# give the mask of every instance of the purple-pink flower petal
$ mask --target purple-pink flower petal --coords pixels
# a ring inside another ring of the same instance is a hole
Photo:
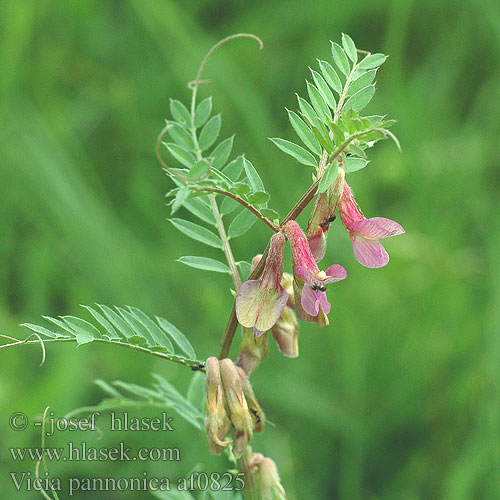
[[[319,312],[319,302],[316,298],[316,292],[312,290],[310,286],[305,285],[302,290],[301,299],[301,305],[305,312],[312,316],[317,316]]]
[[[265,332],[272,328],[279,318],[288,300],[288,293],[281,286],[279,290],[264,287],[261,280],[248,280],[240,286],[237,294],[236,303],[236,313],[238,321],[242,326],[250,328],[254,327],[259,332]]]
[[[327,284],[339,281],[345,279],[347,276],[347,272],[344,267],[338,264],[334,264],[328,268],[325,272],[328,277],[322,283]]]
[[[379,268],[385,266],[389,261],[389,256],[382,244],[377,240],[367,239],[361,236],[355,236],[353,240],[353,250],[354,256],[359,263],[369,268]]]
[[[402,226],[396,222],[386,218],[380,217],[372,217],[374,218],[358,220],[351,222],[348,227],[349,231],[355,235],[363,236],[365,238],[373,240],[377,240],[401,234],[405,232]]]
[[[322,308],[325,313],[326,314],[330,314],[329,313],[331,309],[331,305],[327,298],[326,292],[316,291],[316,296],[318,301]]]
[[[306,267],[301,265],[297,265],[295,268],[295,275],[305,282],[311,285],[316,283],[311,273]]]
[[[331,306],[327,299],[326,293],[321,291],[314,290],[309,286],[305,285],[302,290],[301,303],[302,307],[309,315],[313,316],[317,316],[319,312],[319,306],[321,306],[326,315],[330,312]]]

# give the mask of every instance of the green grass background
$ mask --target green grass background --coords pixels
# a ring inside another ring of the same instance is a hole
[[[322,330],[302,324],[299,359],[283,359],[272,344],[269,358],[253,376],[254,388],[270,420],[276,424],[254,440],[254,448],[276,460],[290,499],[387,500],[500,500],[500,168],[500,8],[495,0],[443,1],[256,1],[88,0],[84,1],[2,0],[0,12],[0,333],[25,336],[18,323],[39,321],[40,315],[83,314],[78,304],[128,304],[168,318],[190,337],[203,359],[217,351],[231,304],[229,277],[196,271],[174,261],[181,255],[201,254],[218,258],[217,250],[200,248],[169,225],[163,195],[171,186],[152,154],[156,137],[168,113],[169,97],[188,100],[187,81],[193,79],[200,61],[212,43],[233,32],[252,32],[262,37],[266,48],[260,53],[252,40],[237,40],[215,55],[204,74],[214,82],[200,89],[201,98],[211,94],[223,118],[222,137],[237,133],[234,152],[244,152],[258,169],[272,196],[271,206],[284,215],[310,182],[310,171],[280,152],[266,137],[294,138],[283,107],[296,108],[294,92],[305,93],[305,79],[316,58],[329,58],[329,39],[340,40],[341,32],[349,33],[361,48],[391,55],[378,74],[378,91],[367,111],[394,116],[403,154],[387,142],[376,146],[368,169],[352,175],[351,183],[367,216],[385,216],[399,221],[408,233],[386,243],[392,262],[381,271],[358,266],[341,224],[334,225],[325,262],[344,264],[350,279],[331,287],[331,326]],[[57,415],[100,400],[102,393],[91,381],[98,378],[150,384],[150,372],[157,372],[184,390],[192,373],[181,367],[111,346],[49,346],[47,363],[40,369],[40,349],[33,346],[0,351],[0,489],[10,498],[41,498],[37,492],[15,493],[8,471],[35,469],[30,462],[13,464],[6,447],[36,445],[40,439],[35,428],[18,434],[8,429],[8,415],[17,410],[36,416],[49,404]],[[206,471],[222,470],[225,460],[209,458],[203,438],[179,418],[176,433],[128,433],[123,437],[129,445],[180,446],[184,454],[180,464],[52,463],[52,474],[65,478],[72,476],[183,475],[201,462]],[[257,224],[247,236],[232,241],[237,260],[249,260],[266,245],[270,230]],[[74,498],[146,498],[145,493],[89,493]],[[95,437],[62,435],[50,441],[54,445],[84,438],[96,443]],[[118,438],[108,432],[100,443],[114,443]]]

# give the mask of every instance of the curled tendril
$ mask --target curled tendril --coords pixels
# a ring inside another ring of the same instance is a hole
[[[201,80],[201,76],[205,66],[207,62],[214,52],[221,46],[231,40],[238,38],[249,38],[253,39],[257,41],[259,45],[259,49],[262,50],[264,46],[263,41],[257,36],[253,34],[249,33],[237,33],[228,36],[222,39],[210,48],[205,57],[200,65],[196,78],[192,81],[188,83],[188,86],[195,94],[197,90],[199,85],[202,84],[209,83],[211,80]]]
[[[6,335],[0,334],[0,337],[5,338],[14,342],[10,344],[5,344],[0,346],[0,349],[22,344],[27,343],[35,336],[40,343],[42,351],[42,359],[40,365],[41,367],[45,363],[46,357],[46,352],[45,345],[43,339],[36,333],[30,334],[30,336],[23,340],[20,340]]]

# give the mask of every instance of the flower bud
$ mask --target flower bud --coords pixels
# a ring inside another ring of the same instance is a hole
[[[324,258],[326,251],[326,240],[330,224],[335,220],[335,211],[343,192],[345,175],[343,168],[339,167],[338,174],[334,183],[323,193],[319,193],[316,199],[312,213],[307,226],[307,239],[311,251],[317,263]]]
[[[240,458],[245,450],[248,442],[253,438],[253,426],[250,413],[243,391],[242,381],[237,369],[232,360],[227,358],[220,361],[220,370],[226,401],[229,411],[231,421],[234,427],[234,434],[233,453],[236,458]]]
[[[238,372],[242,383],[243,391],[249,410],[252,415],[254,424],[253,430],[256,432],[262,432],[264,427],[265,419],[264,414],[256,398],[250,383],[247,376],[245,372],[241,367],[237,367]]]
[[[273,326],[272,331],[273,336],[277,343],[281,353],[287,357],[293,358],[298,357],[299,353],[298,341],[299,331],[299,327],[297,319],[293,310],[288,306],[286,306],[283,311],[277,323]]]
[[[248,377],[254,369],[264,360],[267,358],[268,352],[268,338],[267,334],[259,336],[255,335],[252,329],[248,328],[243,328],[243,337],[240,346],[240,355],[236,363],[240,367],[244,370]]]
[[[286,494],[282,485],[281,485],[279,476],[276,465],[272,459],[259,456],[261,454],[254,454],[255,459],[250,462],[253,466],[253,477],[259,500],[287,500]]]
[[[206,360],[206,396],[207,394],[205,426],[207,437],[209,450],[212,455],[218,455],[222,453],[232,441],[225,439],[231,428],[231,423],[225,410],[224,395],[220,373],[219,359],[211,357]]]

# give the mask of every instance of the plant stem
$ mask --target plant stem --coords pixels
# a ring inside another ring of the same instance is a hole
[[[223,244],[223,249],[228,263],[235,288],[238,290],[241,285],[241,280],[236,264],[229,242],[224,226],[217,204],[215,198],[215,194],[210,194],[209,197],[211,208],[217,223],[217,228]]]
[[[259,219],[275,232],[279,232],[281,229],[268,218],[262,215],[262,213],[256,208],[238,196],[228,191],[223,190],[223,189],[207,187],[202,187],[198,188],[194,187],[192,189],[199,191],[203,191],[220,194],[228,197],[238,202],[239,203],[251,212]]]
[[[202,370],[200,366],[204,366],[197,360],[189,360],[163,352],[150,351],[152,350],[140,346],[117,341],[109,341],[105,339],[97,338],[92,341],[92,342],[110,345],[116,345],[142,352],[174,362],[188,367]],[[21,340],[17,340],[16,342],[0,345],[0,349],[29,344],[40,344],[40,340],[31,340],[27,341]],[[63,342],[76,342],[76,338],[59,338],[55,339],[43,339],[42,343]]]

